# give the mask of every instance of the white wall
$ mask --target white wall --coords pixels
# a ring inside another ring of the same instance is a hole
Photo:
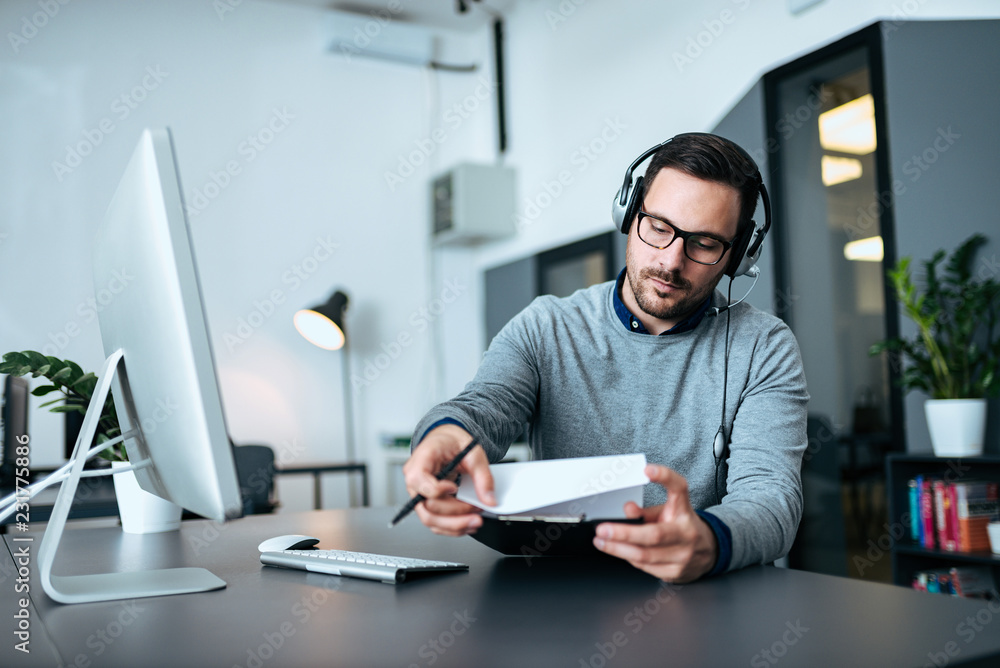
[[[441,122],[438,109],[476,93],[478,75],[429,74],[421,69],[325,53],[327,24],[323,11],[249,0],[220,16],[209,2],[75,2],[61,7],[25,40],[0,43],[0,212],[0,352],[31,349],[71,359],[96,372],[103,358],[97,322],[86,301],[95,295],[89,268],[92,238],[143,127],[168,125],[172,128],[190,220],[230,432],[237,442],[270,442],[286,463],[344,459],[340,355],[310,346],[292,327],[293,312],[323,301],[338,286],[349,292],[354,371],[360,374],[385,343],[409,332],[411,345],[356,394],[358,442],[374,447],[383,433],[407,433],[430,403],[435,381],[430,329],[410,316],[428,305],[446,277],[473,284],[461,265],[429,285],[426,176],[434,166],[423,165],[391,191],[383,177]],[[62,419],[37,408],[31,415],[34,464],[52,464],[62,459]],[[472,158],[481,143],[490,151],[489,117],[480,111],[447,126],[448,140],[441,150],[462,148]],[[41,8],[37,2],[6,2],[0,5],[1,32],[18,34]],[[478,40],[451,35],[445,53],[455,61],[479,61]],[[70,173],[57,174],[52,164],[81,142],[97,144]],[[280,491],[287,506],[308,501],[308,489]],[[330,480],[331,504],[344,499],[342,481]],[[133,110],[118,99],[142,84]],[[221,177],[230,161],[240,173]],[[254,149],[247,136],[259,137],[261,150]]]
[[[188,204],[206,204],[191,222],[230,431],[235,440],[270,442],[286,462],[322,461],[344,457],[340,355],[310,347],[290,326],[295,309],[322,301],[338,286],[351,294],[350,326],[354,372],[389,360],[393,341],[411,341],[355,395],[359,439],[374,459],[376,501],[384,488],[377,444],[384,433],[405,433],[432,403],[457,391],[473,374],[482,351],[482,269],[609,228],[608,209],[624,168],[641,150],[680,131],[709,129],[764,71],[881,17],[997,16],[996,2],[830,1],[792,17],[781,2],[625,2],[521,0],[507,19],[509,163],[518,169],[518,210],[532,218],[529,200],[548,205],[513,240],[472,250],[431,250],[427,240],[427,177],[459,160],[494,160],[493,95],[478,77],[492,77],[488,31],[446,35],[447,59],[487,65],[476,75],[438,73],[325,53],[325,11],[287,4],[246,0],[221,17],[209,2],[70,2],[34,32],[24,27],[48,2],[21,0],[0,3],[0,155],[0,352],[37,348],[96,369],[102,358],[99,332],[85,302],[94,295],[88,268],[91,239],[142,127],[171,125]],[[37,409],[31,414],[35,464],[51,464],[61,459],[61,420]],[[445,140],[394,190],[385,179],[438,128]],[[52,166],[103,123],[114,125],[75,169],[59,178]],[[283,299],[243,343],[231,345],[242,319],[250,319],[273,290]],[[271,124],[276,110],[291,117],[252,160],[244,142]],[[424,308],[437,312],[446,282],[460,286],[458,297],[433,319]],[[215,191],[213,177],[232,160],[241,170]],[[291,508],[306,503],[307,490],[288,488],[280,493]],[[115,101],[146,82],[134,110]],[[336,245],[336,251],[312,263],[320,238]],[[569,171],[573,183],[552,197],[560,171]],[[297,265],[316,269],[297,283],[289,274]],[[330,484],[330,503],[343,502],[343,484]],[[448,113],[456,103],[473,109],[463,117]]]
[[[990,0],[941,2],[926,0],[827,0],[797,15],[789,14],[785,1],[713,0],[706,2],[618,2],[537,0],[520,2],[508,21],[508,54],[510,149],[507,162],[518,169],[519,213],[532,213],[529,202],[550,204],[512,240],[483,247],[476,255],[475,264],[480,270],[610,229],[609,208],[627,165],[644,150],[678,132],[710,130],[764,73],[880,19],[980,18],[1000,16],[1000,5]],[[449,390],[456,390],[475,372],[475,363],[464,367],[452,363],[446,376]],[[546,189],[563,169],[572,175],[572,185],[550,200]],[[470,317],[482,318],[480,304]],[[611,131],[609,121],[620,125]]]

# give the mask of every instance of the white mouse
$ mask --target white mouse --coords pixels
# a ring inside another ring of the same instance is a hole
[[[270,552],[297,549],[307,549],[312,547],[320,542],[318,538],[304,535],[283,535],[265,540],[259,544],[258,548],[260,552]]]

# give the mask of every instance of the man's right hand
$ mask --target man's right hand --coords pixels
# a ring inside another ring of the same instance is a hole
[[[472,441],[471,435],[459,426],[452,424],[444,424],[430,431],[413,451],[403,470],[407,490],[412,497],[419,493],[427,499],[417,506],[416,511],[421,521],[435,533],[443,535],[458,536],[474,533],[482,524],[480,509],[454,498],[458,488],[453,480],[436,480],[436,474]],[[472,478],[479,499],[486,505],[496,505],[493,478],[490,472],[488,459],[482,447],[475,447],[465,456],[455,470]]]

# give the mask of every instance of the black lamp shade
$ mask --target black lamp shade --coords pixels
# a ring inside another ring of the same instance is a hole
[[[302,336],[315,345],[328,350],[338,350],[346,344],[346,331],[344,325],[344,314],[349,300],[347,295],[338,289],[329,299],[326,303],[296,312],[294,322],[296,328]]]

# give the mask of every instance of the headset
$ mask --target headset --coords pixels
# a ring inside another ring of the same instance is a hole
[[[763,228],[758,228],[752,219],[748,225],[741,226],[731,248],[731,254],[724,273],[731,278],[746,275],[756,277],[759,272],[756,263],[760,255],[762,243],[771,226],[771,209],[769,196],[756,163],[744,149],[728,139],[709,133],[692,132],[679,134],[647,150],[634,160],[625,173],[623,183],[614,200],[612,207],[612,219],[617,229],[624,234],[628,234],[632,222],[638,214],[645,192],[644,176],[639,176],[633,186],[633,173],[644,161],[671,142],[684,137],[711,137],[721,140],[740,154],[754,169],[752,176],[756,183],[758,192],[763,204],[765,220]]]
[[[721,423],[713,442],[713,455],[716,466],[716,493],[717,503],[721,503],[718,480],[721,462],[727,457],[729,436],[725,427],[726,399],[728,376],[730,309],[745,300],[755,285],[760,272],[756,263],[760,255],[762,243],[771,226],[771,209],[769,196],[756,162],[744,149],[728,139],[709,133],[692,132],[679,134],[647,150],[634,160],[626,171],[622,185],[615,197],[612,207],[612,219],[619,232],[628,235],[632,221],[636,218],[645,193],[644,176],[639,176],[633,186],[633,173],[647,159],[672,141],[687,137],[708,137],[720,140],[741,155],[754,169],[752,177],[756,183],[758,195],[762,201],[764,210],[764,226],[759,228],[753,220],[738,229],[724,273],[730,278],[727,304],[721,307],[710,307],[708,315],[717,316],[723,312],[727,313]],[[731,299],[732,281],[736,276],[751,276],[755,280],[745,296],[734,304]]]

